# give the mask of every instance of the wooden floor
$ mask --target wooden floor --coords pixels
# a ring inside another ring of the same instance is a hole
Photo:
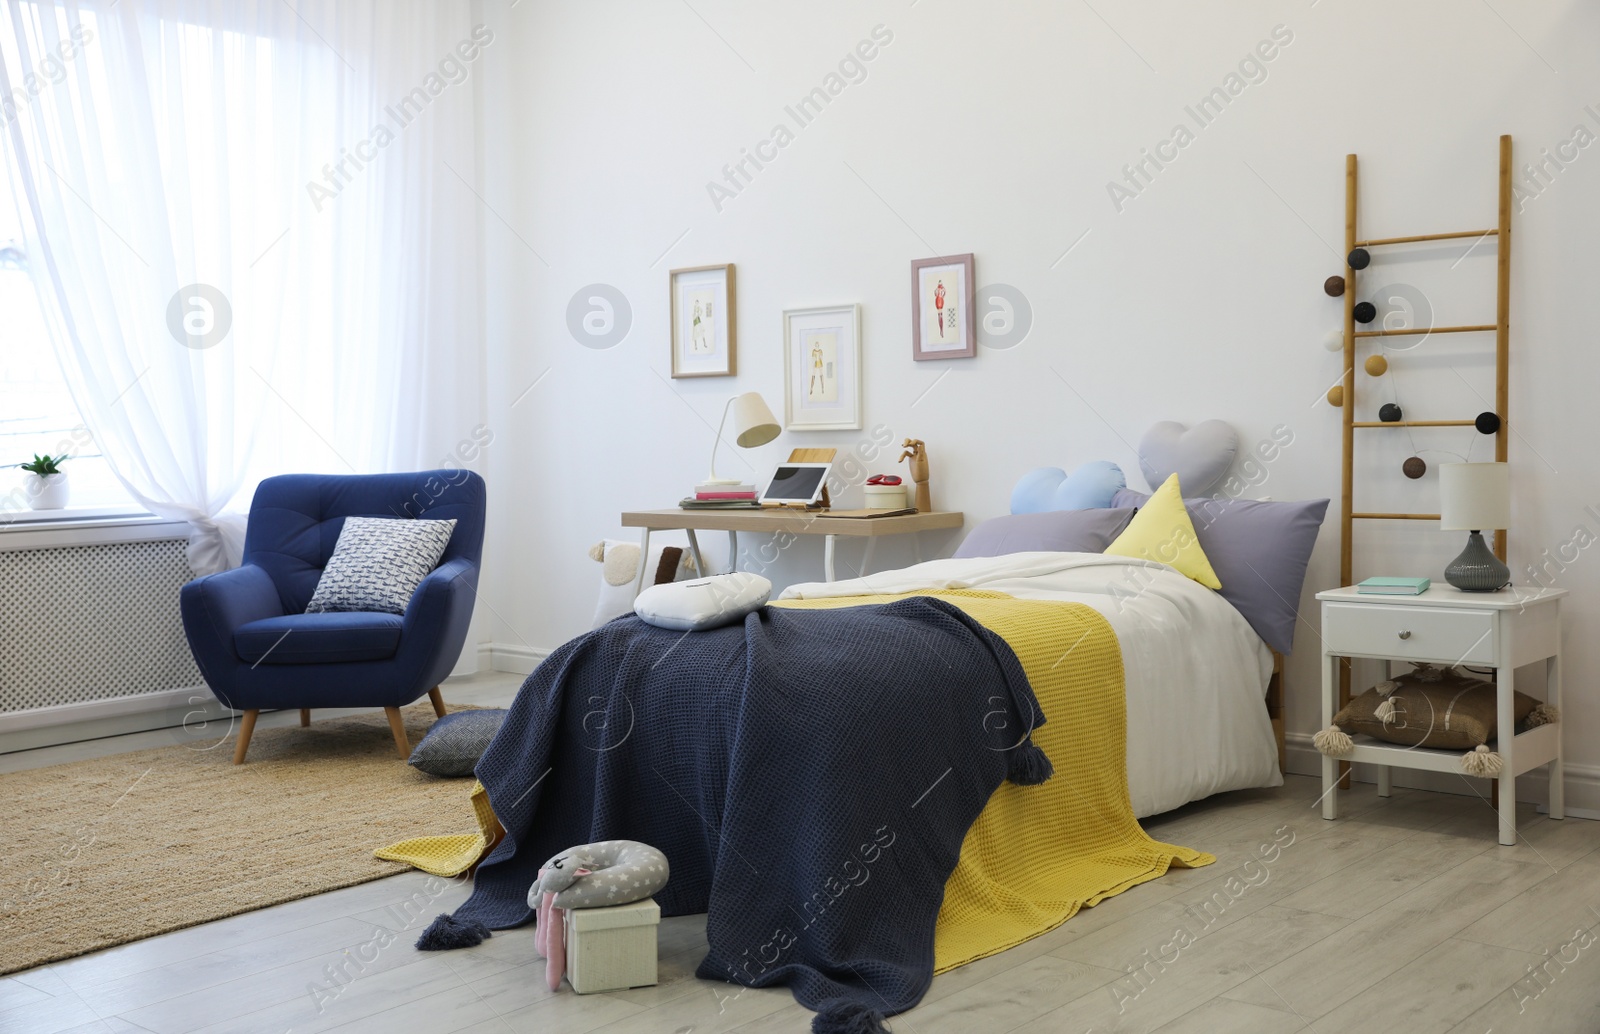
[[[1366,785],[1343,797],[1345,816],[1332,824],[1319,818],[1315,780],[1292,776],[1284,789],[1224,794],[1146,823],[1154,836],[1215,853],[1219,864],[1166,877],[1116,897],[1024,945],[937,978],[921,1005],[890,1022],[900,1032],[1244,1032],[1337,1031],[1595,1033],[1600,1030],[1600,822],[1553,822],[1524,807],[1518,846],[1495,845],[1495,815],[1479,798],[1403,790],[1383,801]],[[744,990],[692,976],[705,947],[704,916],[664,919],[660,932],[660,986],[593,996],[547,992],[530,929],[499,932],[475,950],[417,953],[410,944],[433,916],[459,905],[467,889],[407,874],[154,938],[0,979],[0,1031],[17,1034],[376,1032],[507,1034],[704,1034],[808,1031],[811,1017],[785,990]],[[148,745],[135,736],[0,757],[2,771]],[[508,701],[518,679],[483,675],[446,684],[447,701],[489,703]],[[262,718],[293,724],[293,713]]]

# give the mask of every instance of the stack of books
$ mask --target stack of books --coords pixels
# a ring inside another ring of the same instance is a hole
[[[695,494],[680,501],[680,507],[686,509],[746,509],[759,507],[757,489],[751,484],[734,484],[702,483],[696,486]]]
[[[1371,577],[1357,584],[1356,589],[1359,594],[1396,595],[1421,595],[1429,589],[1431,582],[1427,577]]]

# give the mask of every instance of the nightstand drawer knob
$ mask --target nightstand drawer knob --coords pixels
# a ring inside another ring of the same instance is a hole
[[[1406,640],[1410,638],[1412,634],[1410,630],[1403,630],[1398,632],[1398,637],[1402,640]]]

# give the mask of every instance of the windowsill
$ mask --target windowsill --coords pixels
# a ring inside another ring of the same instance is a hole
[[[152,514],[132,504],[92,507],[72,507],[50,510],[27,510],[0,515],[0,534],[19,531],[32,531],[161,523],[168,523],[167,519]]]

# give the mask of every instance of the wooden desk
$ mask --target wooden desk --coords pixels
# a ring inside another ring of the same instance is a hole
[[[958,512],[931,512],[872,518],[830,517],[826,511],[802,511],[790,509],[738,510],[690,510],[670,509],[623,512],[621,526],[641,528],[639,569],[636,578],[636,593],[642,589],[649,555],[649,537],[652,531],[685,530],[698,570],[706,572],[695,531],[726,531],[729,536],[729,570],[737,570],[737,533],[742,531],[765,534],[824,535],[825,580],[834,581],[835,540],[840,536],[866,538],[868,554],[863,559],[863,575],[873,544],[878,537],[962,527],[965,515]]]

